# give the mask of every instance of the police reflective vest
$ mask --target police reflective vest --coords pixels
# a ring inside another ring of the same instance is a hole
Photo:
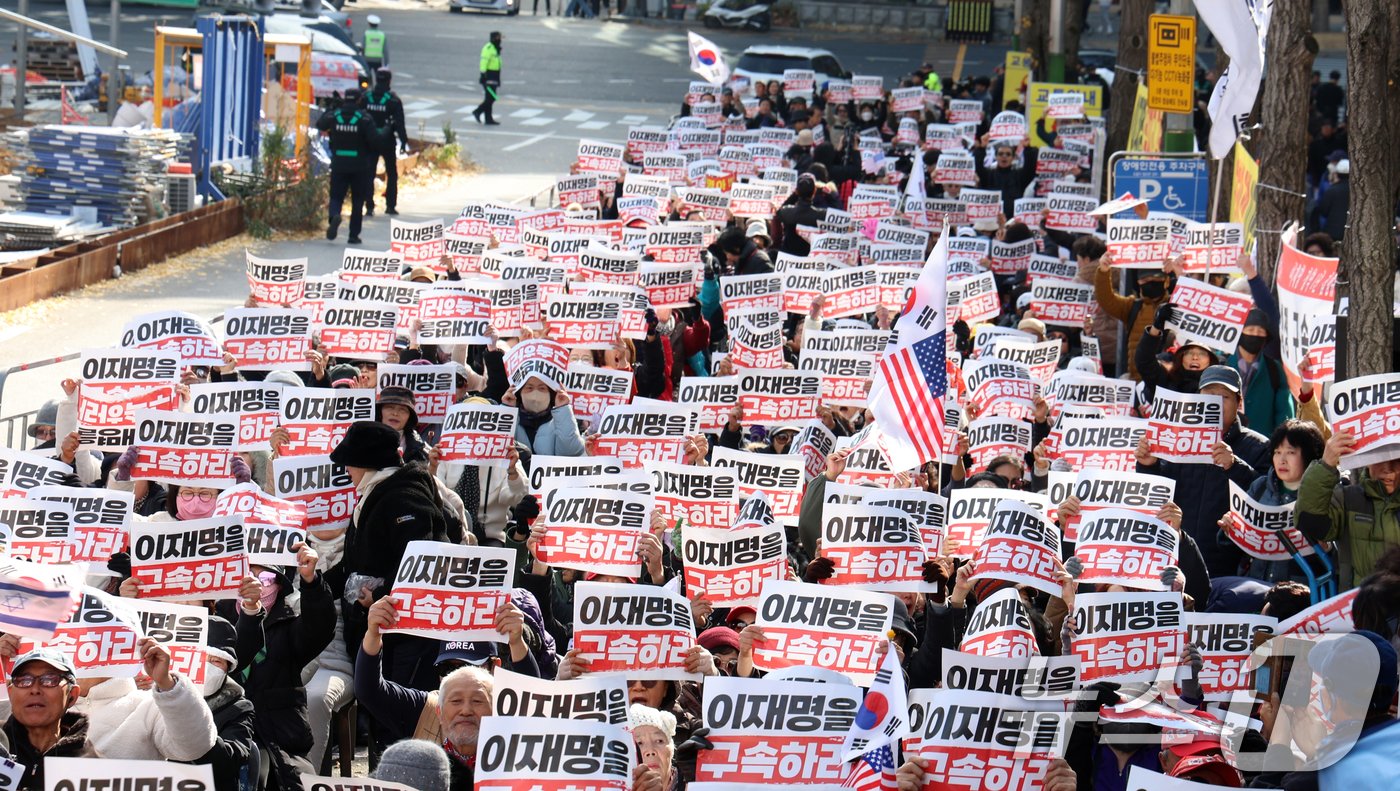
[[[357,110],[348,118],[343,115],[343,110],[336,110],[333,115],[335,123],[329,131],[329,146],[332,156],[332,169],[336,171],[354,171],[364,169],[368,163],[366,140],[363,124],[370,122],[361,111]]]
[[[382,59],[384,53],[386,38],[385,32],[375,29],[369,29],[364,34],[364,57],[368,59]]]

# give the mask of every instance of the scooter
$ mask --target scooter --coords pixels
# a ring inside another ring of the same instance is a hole
[[[715,0],[706,11],[703,18],[704,25],[708,28],[716,29],[720,27],[750,29],[765,32],[771,28],[771,14],[769,4],[747,0]]]

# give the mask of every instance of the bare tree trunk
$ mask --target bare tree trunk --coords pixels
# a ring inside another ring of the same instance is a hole
[[[1400,149],[1394,138],[1400,116],[1400,11],[1393,3],[1353,0],[1344,4],[1347,33],[1349,155],[1351,164],[1349,216],[1342,254],[1344,273],[1338,280],[1351,285],[1345,364],[1348,378],[1390,372],[1392,361],[1392,309],[1396,254],[1393,230],[1400,171]]]
[[[1032,55],[1033,73],[1032,80],[1044,79],[1048,60],[1049,0],[1026,0],[1024,6],[1023,48]]]
[[[1065,59],[1065,83],[1078,83],[1078,54],[1081,38],[1084,31],[1083,24],[1086,4],[1094,0],[1064,0],[1064,31],[1063,40]]]
[[[1137,90],[1140,80],[1137,73],[1145,70],[1147,63],[1147,30],[1148,18],[1155,9],[1155,0],[1122,0],[1117,67],[1112,83],[1108,129],[1108,152],[1124,151],[1128,142]]]
[[[1308,97],[1311,67],[1319,46],[1311,32],[1311,0],[1275,0],[1269,34],[1267,58],[1258,127],[1251,132],[1252,147],[1260,164],[1260,183],[1290,190],[1286,192],[1260,187],[1254,197],[1257,208],[1256,227],[1270,231],[1282,228],[1289,222],[1304,220],[1308,106],[1300,97]],[[1279,234],[1266,232],[1258,235],[1257,263],[1265,282],[1273,284],[1279,249]]]

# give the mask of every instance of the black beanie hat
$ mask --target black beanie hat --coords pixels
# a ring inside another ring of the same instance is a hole
[[[208,632],[207,647],[219,651],[225,660],[231,660],[232,664],[236,666],[237,648],[237,637],[235,627],[227,620],[219,616],[211,615],[208,620]]]
[[[335,464],[371,469],[380,469],[402,466],[403,462],[400,450],[400,437],[397,431],[385,424],[375,421],[360,421],[352,424],[342,440],[331,452],[330,458]]]

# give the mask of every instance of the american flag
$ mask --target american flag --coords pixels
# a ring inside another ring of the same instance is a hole
[[[887,440],[885,447],[892,469],[905,470],[941,457],[943,445],[943,400],[949,390],[946,362],[947,306],[947,233],[945,229],[933,250],[902,311],[893,337],[874,377],[869,402],[876,423]]]
[[[897,771],[891,746],[887,744],[882,747],[864,754],[854,765],[842,787],[856,789],[860,791],[898,791]]]

